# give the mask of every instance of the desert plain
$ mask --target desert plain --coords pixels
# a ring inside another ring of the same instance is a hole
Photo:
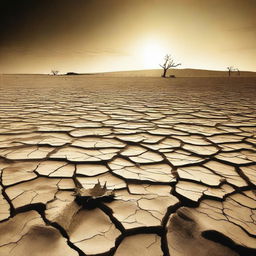
[[[144,256],[239,256],[256,256],[256,145],[256,77],[201,77],[196,78],[120,77],[90,75],[84,76],[14,75],[0,75],[0,256],[81,256],[85,255]],[[112,201],[98,200],[94,207],[80,206],[75,199],[78,185],[88,191],[97,184],[105,185],[105,190],[115,193]]]

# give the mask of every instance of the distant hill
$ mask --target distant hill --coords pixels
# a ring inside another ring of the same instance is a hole
[[[204,70],[200,69],[170,69],[169,71],[168,69],[167,77],[171,75],[175,75],[177,77],[227,77],[229,72],[225,71]],[[94,74],[98,76],[117,77],[160,77],[162,73],[162,69],[153,69],[149,70],[144,70],[126,71],[110,72],[100,73],[96,73]],[[240,71],[240,77],[256,77],[256,72],[244,71]],[[232,72],[232,77],[239,77],[237,72]]]
[[[140,70],[122,71],[108,72],[90,73],[86,73],[68,72],[64,74],[59,73],[59,75],[53,77],[70,76],[78,76],[76,75],[85,76],[110,77],[161,77],[162,71],[162,69],[148,69],[146,70]],[[167,73],[167,77],[171,76],[169,75],[173,75],[176,77],[228,77],[228,72],[226,71],[207,70],[199,69],[192,69],[186,68],[188,69],[169,69]],[[256,77],[256,72],[248,71],[240,71],[240,76],[239,76],[237,71],[233,71],[231,77]],[[30,75],[28,76],[35,75],[45,75],[49,76],[51,74],[1,74],[4,75]]]

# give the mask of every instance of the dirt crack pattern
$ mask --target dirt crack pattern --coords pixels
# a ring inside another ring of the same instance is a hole
[[[183,78],[175,79],[141,78],[63,77],[5,75],[0,88],[0,256],[46,255],[53,256],[93,255],[136,256],[148,255],[183,256],[235,256],[256,255],[256,133],[255,78]],[[99,183],[115,191],[115,201],[101,202],[93,209],[84,209],[74,201],[77,184],[87,190]]]

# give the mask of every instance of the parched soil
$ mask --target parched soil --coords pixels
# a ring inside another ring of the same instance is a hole
[[[251,256],[256,255],[256,108],[256,78],[235,77],[227,78],[164,78],[81,76],[1,75],[0,81],[0,256],[71,256],[75,255],[156,256],[160,255],[171,256]],[[90,191],[97,184],[114,194],[114,200],[103,200],[92,195],[93,205],[79,205],[75,199],[78,188]]]

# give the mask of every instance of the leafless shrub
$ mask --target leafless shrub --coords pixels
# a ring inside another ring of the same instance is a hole
[[[235,70],[233,66],[229,66],[227,67],[228,71],[228,75],[230,78],[232,71],[236,71]]]
[[[59,71],[57,70],[51,70],[52,75],[58,75]]]

